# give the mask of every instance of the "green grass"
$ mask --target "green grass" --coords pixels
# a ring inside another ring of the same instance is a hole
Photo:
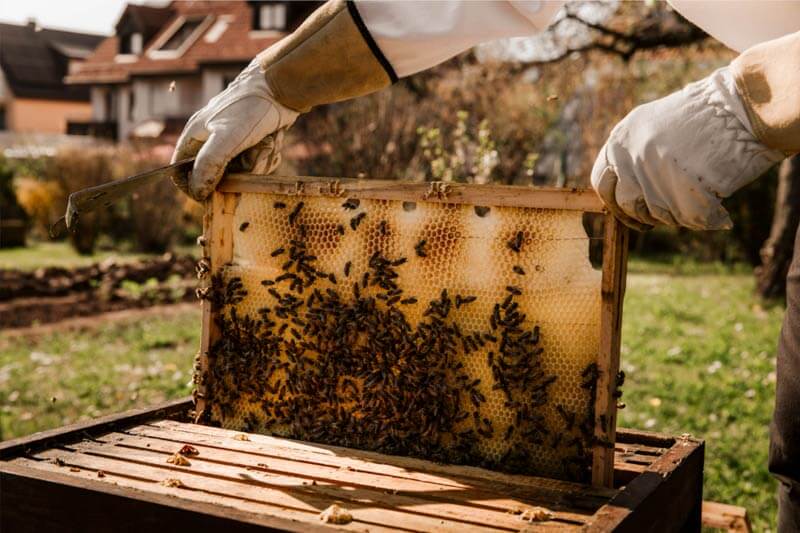
[[[620,425],[675,434],[689,433],[706,439],[705,499],[743,505],[750,511],[756,530],[774,530],[775,483],[767,472],[768,428],[775,390],[774,357],[783,310],[781,306],[762,307],[752,295],[753,277],[742,267],[634,259],[631,264],[624,314],[622,366],[627,375],[623,398],[628,407],[621,412]],[[33,338],[4,338],[0,333],[0,400],[3,434],[6,438],[188,394],[192,359],[199,342],[199,313],[186,311],[166,318],[154,316],[120,323],[98,322],[98,328],[48,334]]]
[[[0,426],[3,438],[10,438],[139,406],[144,406],[189,394],[192,362],[199,345],[200,306],[196,309],[168,315],[155,314],[142,317],[100,322],[94,327],[56,331],[33,337],[0,337]]]
[[[753,296],[753,279],[751,274],[725,273],[672,275],[661,273],[633,273],[629,278],[623,318],[622,367],[627,375],[624,396],[627,408],[620,412],[620,425],[677,434],[686,432],[706,439],[705,498],[744,506],[750,511],[756,530],[775,529],[775,483],[767,472],[768,428],[774,399],[776,345],[783,313],[782,306],[762,307]]]
[[[0,249],[0,269],[12,268],[26,270],[31,270],[42,267],[58,266],[68,268],[86,266],[111,258],[123,262],[154,256],[152,255],[116,250],[97,250],[94,254],[84,256],[77,253],[66,241],[60,242],[46,242],[31,242],[25,247],[5,249]],[[195,254],[199,251],[193,246],[179,246],[173,251],[177,254]]]

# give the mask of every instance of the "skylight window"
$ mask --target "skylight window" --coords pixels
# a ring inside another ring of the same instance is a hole
[[[213,21],[213,17],[209,16],[191,16],[189,17],[180,17],[173,22],[165,32],[161,35],[150,49],[148,55],[155,59],[167,59],[180,57],[200,36],[209,27]]]
[[[197,19],[190,19],[184,20],[182,24],[177,29],[158,49],[160,51],[174,51],[179,49],[183,45],[188,42],[190,38],[203,21],[202,17]]]

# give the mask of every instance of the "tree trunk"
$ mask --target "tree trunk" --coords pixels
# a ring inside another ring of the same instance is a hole
[[[786,277],[794,249],[795,234],[800,220],[800,155],[786,159],[781,165],[778,174],[778,186],[774,214],[770,234],[760,251],[762,263],[755,271],[757,291],[762,298],[777,298],[785,296]]]

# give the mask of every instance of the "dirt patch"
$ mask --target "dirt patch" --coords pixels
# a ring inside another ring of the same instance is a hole
[[[143,283],[153,280],[160,282],[173,278],[192,279],[195,272],[195,258],[188,255],[180,256],[166,254],[160,257],[132,262],[119,263],[113,260],[108,260],[88,266],[68,269],[61,267],[45,267],[30,271],[15,269],[0,269],[0,301],[8,301],[23,298],[62,296],[75,293],[92,292],[110,292],[121,287],[125,281],[137,283]]]
[[[200,315],[200,305],[196,303],[176,303],[178,304],[157,305],[145,308],[128,309],[113,311],[87,316],[67,318],[57,322],[45,324],[40,324],[15,328],[3,328],[2,337],[7,338],[37,336],[53,332],[74,329],[84,329],[95,328],[104,323],[135,320],[145,316],[150,317],[155,315],[168,317],[183,313],[195,311]]]
[[[58,267],[41,268],[34,271],[11,269],[0,269],[0,329],[19,328],[40,324],[55,323],[67,319],[97,315],[127,309],[137,309],[172,303],[194,301],[196,284],[195,259],[190,256],[175,257],[169,253],[161,257],[133,262],[121,263],[106,261],[88,266],[69,269]]]

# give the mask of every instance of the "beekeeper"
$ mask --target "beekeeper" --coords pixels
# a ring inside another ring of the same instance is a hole
[[[672,7],[720,41],[741,53],[730,65],[664,98],[637,107],[615,127],[593,166],[591,182],[610,210],[627,225],[640,229],[659,224],[700,229],[729,229],[732,220],[720,202],[788,155],[800,151],[800,31],[800,1],[731,1],[727,2],[672,0]],[[222,93],[215,97],[190,119],[178,142],[173,159],[196,156],[188,192],[199,200],[214,190],[231,158],[246,150],[255,172],[270,173],[278,164],[274,142],[260,142],[275,131],[278,145],[281,132],[312,107],[368,94],[443,61],[479,43],[505,37],[530,35],[546,29],[564,2],[504,1],[349,2],[330,0],[313,13],[297,30],[260,54]],[[779,345],[776,406],[772,423],[769,468],[780,480],[779,530],[800,532],[800,251],[790,269],[787,288],[788,308]]]

